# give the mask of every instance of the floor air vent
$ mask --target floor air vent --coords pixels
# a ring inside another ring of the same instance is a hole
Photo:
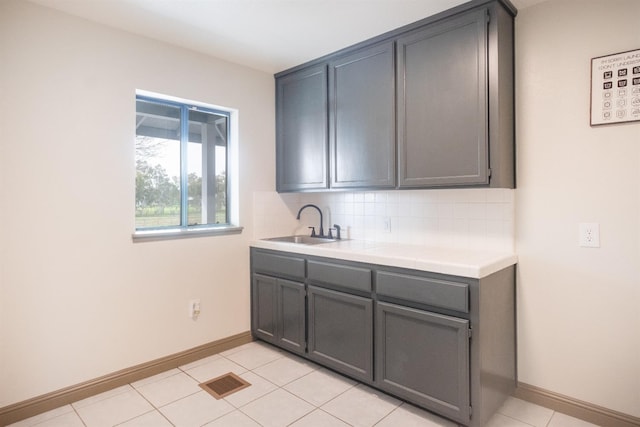
[[[230,372],[201,384],[199,386],[217,399],[223,398],[233,393],[252,385],[235,374]]]

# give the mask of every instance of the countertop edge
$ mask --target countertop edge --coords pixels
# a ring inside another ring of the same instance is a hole
[[[315,256],[396,267],[412,269],[475,279],[481,279],[503,269],[516,264],[518,260],[516,253],[473,250],[459,250],[448,248],[426,247],[421,246],[359,241],[328,243],[316,245],[305,245],[263,240],[251,240],[250,247],[273,250]]]

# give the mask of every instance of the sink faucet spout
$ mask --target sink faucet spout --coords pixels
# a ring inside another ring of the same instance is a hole
[[[306,204],[299,209],[296,219],[300,219],[301,214],[304,209],[309,207],[314,208],[318,211],[320,218],[319,234],[318,237],[326,237],[324,236],[323,223],[323,215],[321,209],[317,206],[313,204]]]

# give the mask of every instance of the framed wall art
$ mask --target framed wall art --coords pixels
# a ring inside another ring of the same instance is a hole
[[[640,49],[592,58],[591,63],[591,104],[590,108],[591,120],[591,126],[640,121]]]

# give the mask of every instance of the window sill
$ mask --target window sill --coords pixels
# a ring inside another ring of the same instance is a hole
[[[201,237],[238,234],[242,233],[243,227],[239,226],[227,226],[225,227],[197,228],[187,229],[181,228],[162,230],[135,231],[132,235],[133,242],[141,242],[167,240]]]

